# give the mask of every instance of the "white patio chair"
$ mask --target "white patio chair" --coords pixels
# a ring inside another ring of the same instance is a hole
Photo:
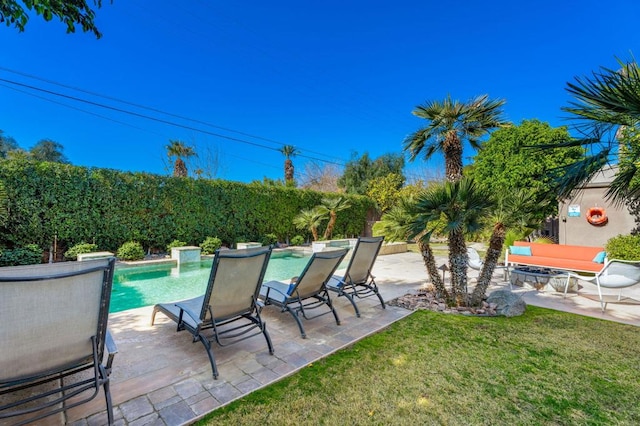
[[[614,259],[608,261],[601,271],[592,276],[585,276],[569,271],[564,293],[565,298],[572,277],[585,281],[595,283],[598,291],[598,299],[601,304],[602,312],[605,312],[608,303],[640,303],[640,301],[627,297],[622,297],[622,289],[631,287],[640,283],[640,261],[630,261]],[[617,296],[603,295],[602,288],[609,289],[615,289],[619,291]]]

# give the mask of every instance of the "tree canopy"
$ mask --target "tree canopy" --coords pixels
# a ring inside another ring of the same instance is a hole
[[[25,0],[21,1],[13,0],[4,0],[0,2],[0,23],[5,22],[7,26],[15,26],[20,32],[24,31],[29,18],[28,11],[32,11],[41,16],[47,21],[51,21],[54,16],[59,18],[61,22],[67,25],[67,33],[74,33],[76,29],[76,25],[79,25],[84,32],[91,32],[99,39],[102,35],[94,23],[95,13],[87,0]],[[97,8],[102,7],[102,0],[93,0],[92,3]]]
[[[68,164],[69,162],[63,153],[64,146],[57,142],[47,139],[43,139],[30,149],[30,153],[33,159],[40,161],[47,161]]]
[[[467,175],[475,179],[479,187],[495,194],[508,192],[512,193],[520,189],[527,191],[538,203],[544,200],[555,201],[557,196],[554,184],[554,171],[581,158],[584,150],[579,147],[573,147],[568,149],[554,148],[542,150],[538,147],[561,143],[571,138],[566,127],[552,128],[549,124],[534,120],[524,120],[521,124],[496,130],[484,144],[475,157],[473,165],[466,170]],[[549,214],[554,213],[557,208],[556,203],[549,203],[545,210],[537,212],[540,219]]]
[[[383,177],[389,174],[394,173],[401,176],[403,184],[405,179],[403,172],[405,162],[404,157],[400,154],[389,153],[381,156],[374,160],[370,158],[366,152],[359,158],[357,153],[353,153],[351,160],[347,163],[343,174],[338,180],[338,186],[343,189],[347,193],[365,195],[369,187],[370,181],[375,178]]]

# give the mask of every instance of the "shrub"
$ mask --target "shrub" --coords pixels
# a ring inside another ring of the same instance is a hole
[[[552,238],[545,236],[540,236],[542,237],[537,237],[533,242],[540,244],[555,244],[554,240]]]
[[[133,241],[129,241],[124,243],[117,251],[117,257],[123,260],[133,261],[137,260],[141,260],[145,258],[145,253],[141,244]]]
[[[0,266],[5,266],[28,265],[41,263],[42,257],[42,250],[35,244],[30,244],[22,248],[4,249],[0,254]]]
[[[262,237],[260,241],[263,246],[269,246],[277,243],[278,239],[276,235],[271,233]]]
[[[65,259],[72,260],[77,260],[78,254],[89,253],[98,251],[98,245],[94,244],[82,242],[73,246],[64,253]]]
[[[222,246],[222,240],[216,237],[212,237],[208,236],[200,245],[200,246],[202,250],[202,254],[209,255],[207,254],[212,254],[218,249]]]
[[[298,246],[304,244],[305,240],[301,235],[297,235],[293,237],[292,237],[290,241],[291,245]]]
[[[610,239],[609,239],[605,245],[605,249],[608,259],[635,260],[640,260],[640,235],[619,235]]]
[[[187,243],[176,239],[177,240],[173,240],[170,244],[167,245],[167,251],[171,252],[170,251],[173,249],[171,248],[187,246],[188,245]]]

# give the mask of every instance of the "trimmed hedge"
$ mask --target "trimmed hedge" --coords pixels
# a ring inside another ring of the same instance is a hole
[[[115,251],[126,241],[138,241],[147,249],[162,251],[171,242],[177,239],[196,246],[208,236],[217,236],[225,243],[231,245],[240,237],[259,242],[266,234],[275,234],[281,242],[299,233],[291,221],[303,209],[318,205],[326,194],[308,190],[215,180],[184,178],[74,166],[66,164],[33,161],[22,159],[2,159],[0,163],[0,182],[4,183],[9,201],[10,212],[8,221],[1,228],[0,245],[8,248],[23,247],[33,242],[46,251],[52,246],[55,238],[60,251],[84,241],[93,241],[102,250]],[[340,195],[349,199],[352,207],[339,213],[334,233],[352,236],[361,235],[365,227],[367,214],[375,206],[368,197]]]

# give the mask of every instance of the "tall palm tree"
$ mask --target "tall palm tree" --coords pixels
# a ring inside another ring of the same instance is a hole
[[[348,200],[341,197],[323,197],[321,205],[317,206],[318,210],[324,214],[329,216],[329,221],[325,230],[323,237],[324,240],[330,239],[332,235],[335,225],[337,218],[337,213],[341,211],[345,210],[351,207],[351,206]]]
[[[312,235],[314,241],[317,241],[319,236],[317,229],[326,218],[326,214],[316,207],[311,209],[303,209],[298,215],[294,217],[293,222],[297,229],[310,231]]]
[[[470,179],[463,179],[455,182],[445,182],[441,185],[432,187],[417,197],[414,207],[414,218],[411,228],[414,234],[427,230],[425,235],[430,236],[438,222],[444,226],[443,231],[448,234],[449,242],[449,262],[451,274],[451,292],[448,302],[460,306],[467,306],[469,302],[467,291],[467,271],[468,257],[466,249],[465,234],[476,232],[481,228],[484,215],[492,204],[487,194],[477,188],[474,181]],[[430,271],[430,275],[435,274]]]
[[[168,156],[172,160],[174,165],[173,176],[178,177],[188,177],[188,172],[186,164],[184,160],[197,155],[193,148],[185,145],[181,140],[169,140],[170,144],[166,146]]]
[[[483,95],[464,103],[454,100],[449,96],[443,101],[431,101],[417,107],[412,113],[418,117],[423,118],[428,122],[426,126],[410,135],[404,140],[404,150],[410,154],[410,161],[414,161],[421,153],[426,161],[438,152],[442,152],[445,160],[445,174],[447,180],[453,182],[461,179],[463,166],[462,162],[463,146],[463,141],[467,140],[474,148],[479,148],[479,139],[487,134],[492,130],[507,124],[503,117],[502,107],[506,101],[500,99],[490,100],[487,95]]]
[[[291,185],[294,181],[294,166],[291,158],[299,154],[299,152],[294,146],[290,145],[285,145],[279,150],[285,157],[284,167],[284,171],[285,183]]]
[[[463,140],[468,141],[474,149],[480,147],[479,140],[493,129],[506,125],[507,121],[503,117],[502,107],[506,101],[500,99],[490,100],[486,94],[464,103],[454,100],[449,96],[443,101],[432,101],[417,107],[412,113],[428,121],[427,125],[407,137],[404,142],[404,150],[410,154],[410,161],[414,160],[420,155],[429,160],[437,151],[444,154],[446,180],[451,183],[459,182],[463,176]],[[462,226],[450,226],[448,231],[449,245],[449,257],[453,292],[457,303],[464,303],[459,296],[464,291],[466,295],[466,280],[467,258],[465,239]],[[446,191],[462,191],[462,187],[449,187]],[[457,213],[451,212],[454,217],[464,213],[456,206]],[[425,249],[430,252],[427,239]]]

